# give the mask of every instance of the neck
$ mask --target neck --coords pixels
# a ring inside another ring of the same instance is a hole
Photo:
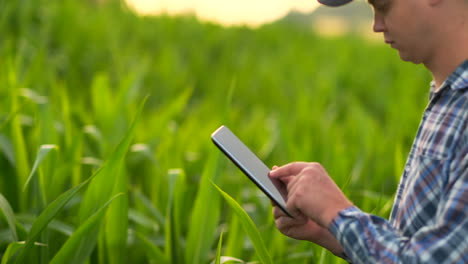
[[[456,69],[460,65],[466,60],[468,59],[468,52],[456,54],[458,56],[450,56],[446,52],[443,57],[438,60],[433,60],[427,63],[424,63],[425,67],[432,73],[433,79],[435,83],[437,88],[440,88],[443,83]]]
[[[458,66],[468,59],[468,16],[462,15],[456,17],[459,19],[453,19],[448,23],[444,23],[445,28],[441,31],[445,33],[438,36],[438,43],[434,50],[433,56],[424,62],[425,67],[431,72],[437,88],[439,88],[442,84]]]

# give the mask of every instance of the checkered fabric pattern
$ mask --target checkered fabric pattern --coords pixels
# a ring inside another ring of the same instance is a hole
[[[380,217],[365,213],[355,207],[350,207],[340,212],[330,226],[330,230],[341,243],[350,263],[468,263],[468,92],[468,60],[457,68],[436,93],[434,83],[431,84],[430,102],[425,111],[400,182],[389,221]]]

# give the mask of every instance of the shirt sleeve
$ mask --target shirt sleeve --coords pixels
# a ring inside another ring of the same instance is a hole
[[[452,160],[450,167],[450,179],[446,184],[445,196],[441,202],[436,219],[425,226],[410,236],[404,236],[385,219],[377,216],[365,213],[353,206],[342,210],[332,222],[329,228],[331,233],[340,241],[348,260],[353,263],[468,263],[468,147],[464,147]]]

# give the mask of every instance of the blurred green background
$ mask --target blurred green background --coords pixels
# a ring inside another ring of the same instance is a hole
[[[227,27],[200,21],[193,16],[138,16],[119,1],[25,0],[2,0],[0,5],[0,254],[3,263],[198,263],[226,262],[237,263],[260,261],[266,263],[343,263],[340,259],[308,242],[295,241],[280,234],[275,228],[268,199],[211,144],[210,133],[223,124],[228,126],[269,166],[280,165],[296,160],[321,162],[332,177],[354,203],[364,210],[384,217],[388,216],[396,186],[428,95],[429,75],[422,67],[400,62],[397,53],[378,43],[353,33],[335,37],[324,37],[288,18],[253,29],[245,27]],[[227,203],[230,195],[238,204]],[[214,186],[218,186],[227,194],[223,195]]]

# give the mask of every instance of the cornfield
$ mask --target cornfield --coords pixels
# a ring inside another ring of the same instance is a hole
[[[269,200],[211,143],[210,134],[222,124],[229,126],[269,167],[297,160],[321,162],[349,198],[363,210],[385,217],[389,214],[394,193],[421,114],[427,101],[429,75],[422,67],[400,62],[397,53],[382,45],[354,35],[331,38],[320,37],[312,31],[282,22],[277,22],[254,29],[243,27],[224,27],[199,21],[193,16],[138,16],[118,1],[28,0],[2,0],[0,5],[0,255],[3,263],[188,263],[345,263],[340,259],[309,242],[293,240],[284,236],[275,228]]]

